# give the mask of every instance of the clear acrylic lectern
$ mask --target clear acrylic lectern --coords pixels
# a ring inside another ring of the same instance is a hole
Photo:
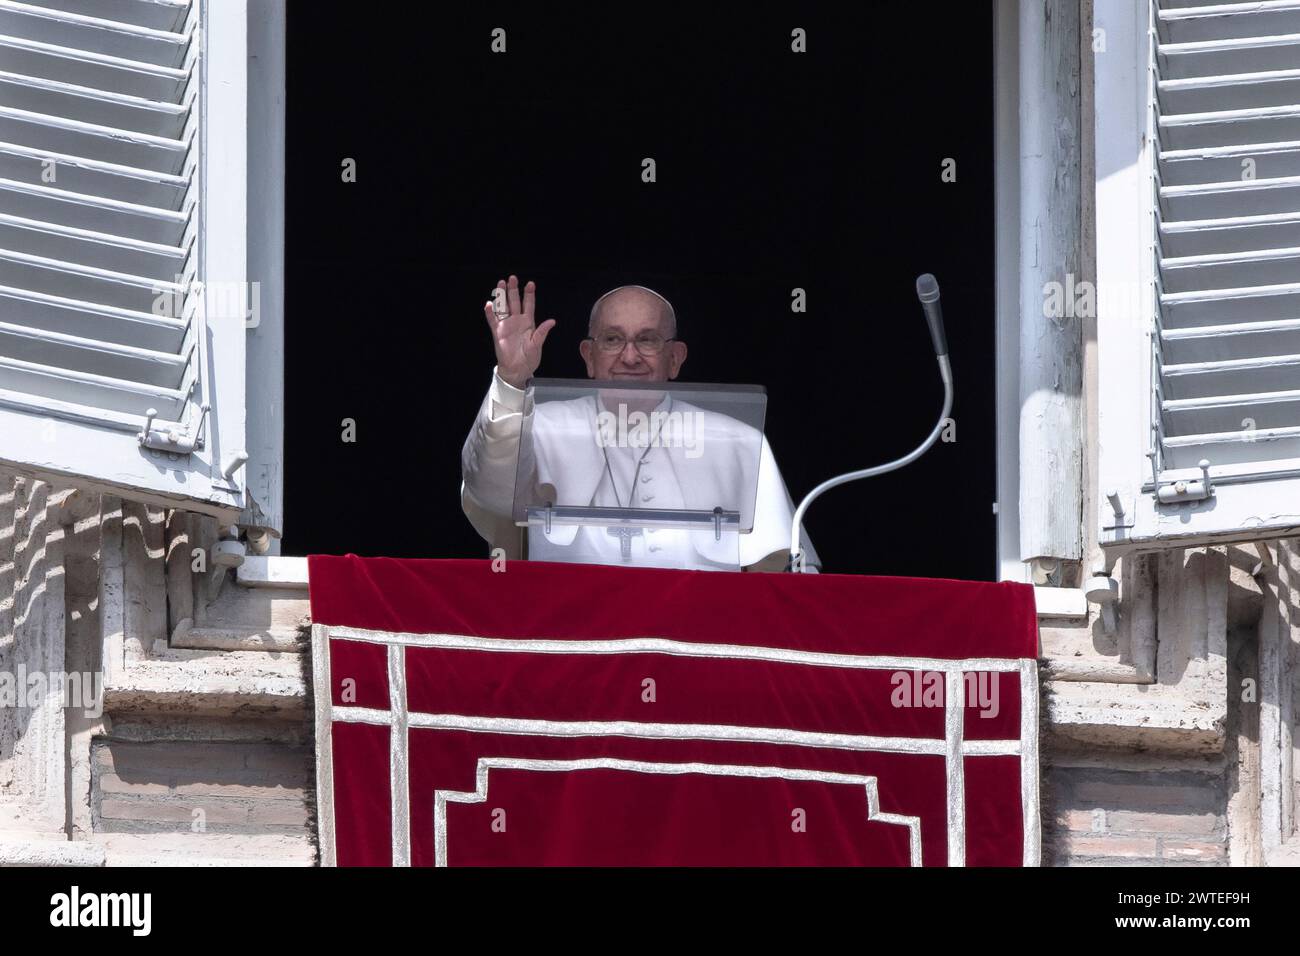
[[[753,530],[767,393],[759,386],[546,379],[533,379],[526,390],[515,488],[513,520],[528,531],[528,555],[533,560],[706,570],[739,570],[740,536]]]

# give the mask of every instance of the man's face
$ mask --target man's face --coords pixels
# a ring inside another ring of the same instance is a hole
[[[666,341],[658,354],[645,354],[635,346],[638,336],[657,336],[665,341],[671,333],[660,301],[651,295],[633,289],[623,290],[608,297],[602,304],[591,334],[595,341],[584,340],[579,347],[590,378],[602,380],[619,379],[655,382],[675,379],[686,356],[686,345],[679,341]],[[622,336],[624,344],[621,350],[610,352],[601,347],[602,340],[608,340],[616,334]]]

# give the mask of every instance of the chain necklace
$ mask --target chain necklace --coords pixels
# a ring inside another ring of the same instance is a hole
[[[604,457],[605,469],[618,507],[630,509],[635,495],[635,490],[641,469],[647,457],[657,438],[657,434],[650,436],[645,449],[638,460],[632,480],[626,505],[622,503],[613,474],[606,445],[602,441],[601,448]]]
[[[602,444],[602,452],[604,456],[606,472],[618,507],[630,509],[635,492],[636,485],[640,472],[652,445],[647,445],[636,465],[629,492],[627,503],[623,504],[613,475],[607,449]]]

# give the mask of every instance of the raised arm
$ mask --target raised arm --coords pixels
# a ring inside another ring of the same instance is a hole
[[[497,362],[491,385],[462,449],[462,508],[478,532],[493,546],[506,546],[504,539],[517,537],[509,520],[512,509],[524,395],[522,390],[540,363],[542,347],[556,320],[550,319],[537,326],[535,322],[536,285],[531,280],[526,284],[521,301],[518,277],[511,275],[508,280],[499,280],[493,298],[484,304],[484,316],[492,333]]]

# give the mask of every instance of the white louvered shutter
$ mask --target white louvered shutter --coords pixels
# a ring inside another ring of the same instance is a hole
[[[244,509],[244,309],[246,282],[246,9],[244,0],[0,0],[0,462],[18,470],[226,516]]]
[[[1141,201],[1146,212],[1139,314],[1148,334],[1133,346],[1147,350],[1145,407],[1135,410],[1147,427],[1135,496],[1118,496],[1127,513],[1119,521],[1107,501],[1102,522],[1115,540],[1179,544],[1271,536],[1300,528],[1300,0],[1197,5],[1181,0],[1154,0],[1138,9],[1146,21],[1137,80],[1145,115],[1139,117]],[[1099,178],[1105,173],[1100,135],[1109,122],[1100,112],[1113,102],[1098,102]],[[1102,457],[1117,452],[1102,426]],[[1099,260],[1105,258],[1102,210],[1099,204]],[[1098,53],[1097,72],[1117,66]],[[1109,135],[1122,133],[1112,122]]]

